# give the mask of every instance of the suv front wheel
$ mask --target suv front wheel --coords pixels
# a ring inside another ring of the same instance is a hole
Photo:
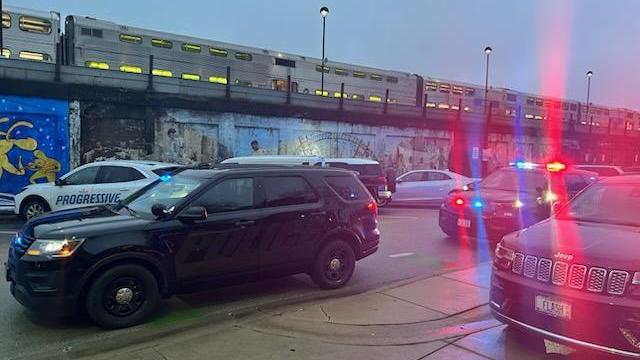
[[[150,271],[140,265],[132,264],[124,264],[110,268],[98,276],[93,283],[88,292],[85,305],[87,312],[93,321],[105,328],[122,328],[132,326],[142,322],[155,310],[160,297],[156,279]]]
[[[327,289],[334,289],[342,287],[349,281],[353,274],[355,267],[355,255],[352,247],[346,242],[342,240],[331,240],[324,245],[317,256],[311,274],[313,280],[320,288]]]

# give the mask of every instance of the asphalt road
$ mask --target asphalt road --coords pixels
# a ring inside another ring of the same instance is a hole
[[[159,312],[149,323],[128,329],[113,331],[105,331],[96,327],[84,316],[59,320],[44,319],[30,314],[10,296],[8,283],[0,280],[0,354],[0,358],[22,356],[45,349],[59,351],[70,344],[100,338],[109,341],[109,337],[115,334],[144,331],[196,318],[205,314],[231,312],[236,309],[272,303],[302,301],[329,295],[337,297],[373,289],[395,281],[470,267],[479,262],[485,262],[491,259],[489,246],[481,241],[473,240],[452,240],[441,232],[437,224],[437,210],[420,208],[391,208],[380,209],[381,246],[378,252],[358,263],[355,274],[347,287],[330,293],[316,288],[306,274],[254,283],[208,290],[200,293],[176,297],[162,302]],[[13,233],[20,225],[12,217],[0,217],[0,263],[6,261],[7,251]]]

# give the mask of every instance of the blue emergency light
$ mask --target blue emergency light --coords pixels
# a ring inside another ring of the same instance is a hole
[[[164,175],[160,176],[160,181],[161,181],[165,182],[170,180],[171,179],[171,175]]]

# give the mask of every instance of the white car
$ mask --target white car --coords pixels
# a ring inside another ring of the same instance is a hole
[[[574,165],[575,168],[596,173],[597,173],[599,177],[604,177],[624,175],[625,171],[622,167],[618,166],[608,165]]]
[[[478,179],[470,178],[448,170],[416,170],[405,173],[396,179],[396,191],[393,195],[393,203],[416,203],[428,205],[438,205],[442,203],[447,196],[449,192],[455,189],[461,189],[465,186],[475,181],[479,181]]]
[[[42,183],[27,185],[15,197],[14,213],[26,220],[45,212],[66,209],[115,203],[160,177],[164,173],[173,171],[182,165],[150,161],[120,160],[113,161],[103,161],[86,164],[77,168],[63,176],[54,183]]]

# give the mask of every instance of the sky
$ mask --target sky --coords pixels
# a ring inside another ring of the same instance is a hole
[[[414,73],[440,79],[447,79],[483,85],[485,73],[485,46],[491,46],[489,82],[492,86],[582,101],[586,101],[587,71],[594,71],[591,86],[591,101],[596,104],[640,110],[637,99],[640,92],[640,71],[635,70],[640,61],[639,31],[640,1],[634,0],[363,0],[182,0],[178,1],[130,0],[89,1],[85,0],[4,0],[4,4],[60,12],[63,17],[70,14],[84,15],[128,25],[310,56],[321,57],[322,20],[318,10],[325,4],[330,10],[326,22],[326,57],[330,60]]]

